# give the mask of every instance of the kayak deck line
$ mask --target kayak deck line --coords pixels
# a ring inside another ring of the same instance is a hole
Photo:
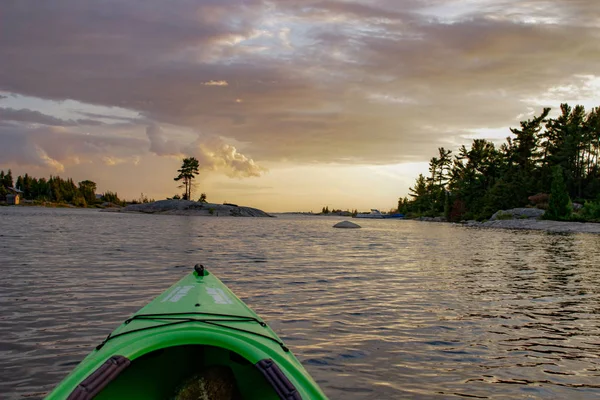
[[[221,324],[218,322],[255,322],[263,327],[267,327],[266,323],[261,321],[256,318],[249,316],[232,315],[226,314],[197,312],[170,313],[150,314],[143,314],[135,315],[124,322],[126,325],[135,320],[169,320],[176,321],[131,330],[114,334],[109,334],[103,342],[96,346],[96,350],[100,350],[107,342],[118,337],[133,333],[159,328],[183,324],[183,323],[196,322],[204,323],[210,325],[233,330],[265,338],[278,344],[284,352],[289,352],[289,348],[282,342],[270,336],[255,332],[239,328]],[[185,318],[184,315],[201,315],[218,316],[224,318]]]

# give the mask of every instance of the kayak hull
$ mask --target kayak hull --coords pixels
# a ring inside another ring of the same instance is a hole
[[[221,389],[230,385],[240,396],[226,398],[260,399],[325,399],[326,397],[298,360],[273,331],[217,278],[201,266],[197,266],[194,272],[187,275],[123,323],[89,354],[56,388],[46,399],[157,399],[174,398],[178,387],[197,376],[201,380],[212,374],[225,375]]]

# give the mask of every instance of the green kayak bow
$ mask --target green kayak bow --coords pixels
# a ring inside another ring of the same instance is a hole
[[[276,334],[217,278],[199,264],[194,270],[123,323],[90,353],[49,395],[47,399],[83,400],[88,399],[158,399],[265,399],[326,399],[325,395],[296,358]]]

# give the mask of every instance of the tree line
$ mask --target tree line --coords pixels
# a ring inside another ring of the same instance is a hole
[[[399,198],[398,212],[424,216],[444,216],[449,220],[487,219],[498,210],[534,205],[540,208],[558,207],[556,200],[562,197],[562,211],[550,210],[546,214],[555,219],[577,219],[578,215],[585,219],[600,219],[600,106],[588,112],[580,105],[573,107],[561,103],[559,117],[549,118],[550,108],[544,108],[541,114],[520,123],[520,128],[509,128],[515,137],[507,137],[506,141],[498,147],[491,141],[484,139],[474,139],[469,148],[461,146],[456,154],[442,147],[438,149],[438,154],[429,161],[429,176],[420,174],[409,191],[409,197]],[[576,215],[572,213],[572,201],[584,204],[584,210]]]
[[[85,180],[81,181],[76,184],[71,178],[64,179],[58,176],[50,176],[49,179],[33,177],[26,173],[25,175],[17,177],[15,182],[12,175],[10,168],[6,173],[2,170],[0,173],[0,200],[5,200],[11,188],[17,189],[22,192],[22,198],[30,200],[48,202],[71,204],[75,206],[82,207],[90,206],[97,203],[110,202],[120,205],[122,202],[118,197],[117,193],[108,191],[103,194],[101,198],[97,199],[96,194],[97,184],[90,180]]]
[[[107,191],[98,199],[96,195],[97,184],[89,179],[76,183],[70,178],[64,179],[58,176],[51,176],[47,179],[42,177],[38,179],[27,174],[17,177],[16,182],[10,169],[6,173],[1,169],[0,174],[0,201],[6,201],[6,195],[10,193],[11,189],[18,189],[24,199],[42,202],[63,203],[83,207],[109,202],[118,205],[155,202],[142,193],[139,199],[135,199],[129,202],[122,201],[116,192]],[[199,162],[195,157],[184,158],[181,168],[177,171],[179,175],[173,180],[183,182],[178,188],[183,188],[184,192],[181,196],[177,194],[172,199],[192,199],[193,180],[199,173]],[[207,196],[204,192],[200,194],[199,202],[207,202]]]

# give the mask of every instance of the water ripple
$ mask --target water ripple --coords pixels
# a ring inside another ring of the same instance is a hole
[[[330,227],[340,219],[284,216],[274,219],[198,218],[101,213],[95,211],[0,207],[0,310],[0,393],[8,399],[42,398],[111,330],[186,273],[185,269],[199,261],[211,269],[278,332],[331,399],[437,399],[460,398],[503,399],[560,398],[600,398],[600,240],[597,236],[548,234],[537,232],[468,229],[457,226],[406,221],[361,221],[362,230],[335,230]]]

